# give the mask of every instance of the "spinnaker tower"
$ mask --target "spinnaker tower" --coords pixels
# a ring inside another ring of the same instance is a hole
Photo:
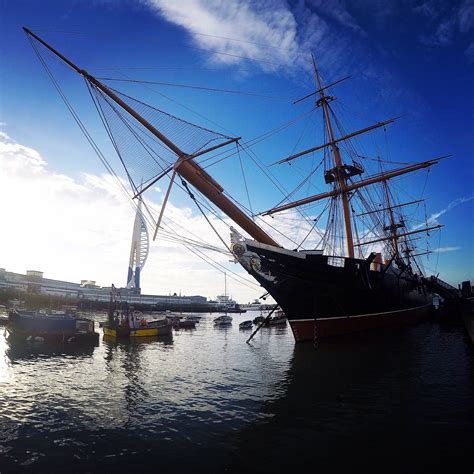
[[[148,231],[144,217],[142,213],[142,201],[139,197],[134,223],[131,246],[126,288],[129,289],[136,289],[139,293],[140,287],[140,275],[149,254],[149,236]]]

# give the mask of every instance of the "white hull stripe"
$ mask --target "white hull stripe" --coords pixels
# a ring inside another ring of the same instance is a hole
[[[372,316],[383,315],[394,314],[411,311],[423,309],[431,306],[431,304],[427,304],[425,305],[411,308],[400,310],[385,312],[377,313],[373,313],[361,315],[346,316],[336,317],[318,318],[298,319],[289,319],[289,322],[304,322],[324,320],[346,319],[357,318]]]

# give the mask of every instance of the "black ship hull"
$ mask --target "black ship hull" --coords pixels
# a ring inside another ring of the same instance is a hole
[[[385,265],[360,259],[337,257],[329,257],[318,252],[291,251],[258,243],[250,239],[234,243],[233,250],[235,256],[244,267],[271,295],[286,314],[294,334],[296,341],[314,340],[384,326],[415,323],[428,316],[433,296],[418,276],[405,269],[396,268],[393,264]]]

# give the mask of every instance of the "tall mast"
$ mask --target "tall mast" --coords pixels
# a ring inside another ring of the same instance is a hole
[[[399,224],[395,224],[392,207],[391,207],[387,181],[383,180],[383,184],[386,200],[388,213],[389,217],[389,230],[392,236],[392,240],[394,248],[396,255],[399,255],[398,241],[396,229],[401,226]]]
[[[316,103],[322,107],[326,125],[329,136],[329,141],[331,146],[335,167],[335,173],[340,190],[341,202],[345,228],[347,255],[352,258],[354,257],[354,248],[352,231],[348,200],[348,193],[346,189],[346,180],[341,171],[343,166],[343,165],[339,149],[335,141],[330,118],[329,111],[328,102],[331,98],[325,95],[321,82],[319,73],[315,61],[314,56],[312,56],[314,70],[319,90],[320,99]]]
[[[194,155],[188,155],[121,99],[111,90],[86,71],[81,69],[39,37],[23,26],[24,31],[39,42],[76,72],[82,76],[91,84],[105,94],[136,120],[163,143],[178,157],[173,167],[177,174],[190,183],[253,238],[261,243],[280,247],[273,239],[229,199],[224,194],[224,189],[202,168],[194,161],[193,157],[218,148],[214,147],[207,150],[198,152]],[[220,145],[222,146],[238,139],[233,139]]]

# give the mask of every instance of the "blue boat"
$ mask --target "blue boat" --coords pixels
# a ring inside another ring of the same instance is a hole
[[[95,325],[94,321],[84,318],[78,318],[71,314],[67,313],[55,313],[51,314],[34,311],[14,310],[9,313],[8,323],[7,328],[11,336],[18,337],[29,341],[33,339],[38,340],[58,340],[70,342],[77,341],[90,341],[94,342],[98,341],[99,334],[95,332]]]

